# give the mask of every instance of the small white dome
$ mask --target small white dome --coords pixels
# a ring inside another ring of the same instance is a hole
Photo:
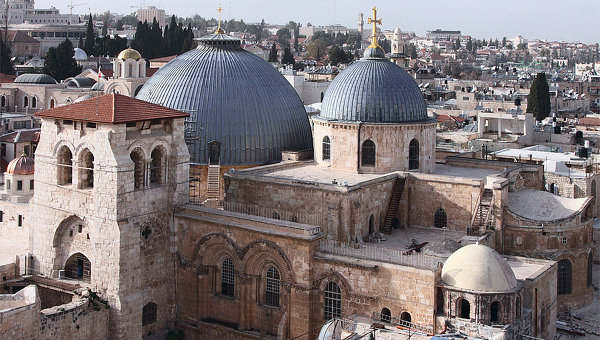
[[[79,48],[74,48],[74,59],[78,61],[88,60],[88,57],[86,53],[83,49]]]
[[[442,281],[448,285],[458,288],[480,292],[509,292],[517,286],[517,281],[511,268],[498,252],[487,246],[476,244],[472,244],[459,249],[450,256],[443,265],[441,277]]]

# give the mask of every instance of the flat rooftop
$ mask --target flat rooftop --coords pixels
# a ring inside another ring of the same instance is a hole
[[[414,239],[417,244],[428,242],[428,244],[423,247],[422,251],[424,254],[439,257],[444,259],[448,257],[455,251],[462,246],[467,244],[460,244],[461,240],[467,236],[465,232],[459,231],[446,230],[437,228],[412,226],[401,229],[397,229],[393,230],[391,235],[385,235],[385,241],[373,242],[365,243],[365,245],[392,249],[404,251],[409,251],[408,246]]]
[[[379,178],[385,176],[385,174],[361,174],[351,171],[347,171],[321,166],[313,162],[307,162],[298,164],[294,166],[282,167],[272,167],[272,169],[256,168],[261,173],[251,173],[266,177],[316,183],[325,184],[331,184],[335,181],[339,185],[346,183],[350,186],[356,185],[363,182]]]
[[[507,262],[511,268],[517,280],[525,280],[529,278],[535,278],[537,273],[547,265],[547,263],[542,263],[542,260],[534,262],[527,258],[526,261],[520,261],[516,259],[512,258],[507,258]],[[550,260],[545,262],[551,262]],[[541,263],[535,263],[539,261]]]
[[[489,176],[496,175],[502,172],[502,171],[495,169],[478,168],[466,167],[453,166],[442,164],[436,164],[432,174],[445,176],[458,177],[477,180],[482,180]]]

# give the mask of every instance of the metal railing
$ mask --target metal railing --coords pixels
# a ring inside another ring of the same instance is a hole
[[[388,323],[392,325],[401,327],[401,328],[409,330],[426,334],[433,334],[433,328],[431,327],[414,324],[409,321],[404,320],[399,317],[395,317],[377,312],[372,312],[372,319],[375,320]]]
[[[289,211],[278,209],[268,208],[256,205],[231,202],[224,202],[223,206],[224,210],[243,214],[257,216],[267,218],[287,221],[316,226],[324,226],[327,220],[323,214],[319,213],[311,213],[313,214],[302,213],[295,211]]]
[[[394,264],[404,265],[424,269],[435,270],[440,262],[444,262],[439,258],[423,254],[390,248],[373,246],[349,245],[333,240],[328,240],[324,239],[320,241],[317,251],[347,257],[384,262]]]

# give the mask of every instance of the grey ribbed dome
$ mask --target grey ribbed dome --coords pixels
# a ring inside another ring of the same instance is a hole
[[[373,51],[366,50],[364,58],[352,64],[335,78],[324,95],[320,117],[329,120],[355,121],[379,123],[402,123],[428,120],[426,104],[418,86],[408,73],[395,64],[381,57],[378,50]]]
[[[49,75],[43,74],[23,74],[19,76],[14,80],[14,83],[18,83],[39,84],[57,84],[57,82],[54,78]]]
[[[208,163],[208,144],[212,142],[220,143],[220,164],[262,164],[281,161],[281,150],[292,150],[297,151],[312,148],[311,128],[303,105],[297,93],[285,78],[271,65],[253,54],[242,49],[239,40],[223,34],[212,34],[200,39],[198,48],[181,55],[174,59],[155,73],[145,84],[136,98],[190,113],[190,123],[185,130],[196,138],[194,145],[190,145],[191,161],[203,164]]]

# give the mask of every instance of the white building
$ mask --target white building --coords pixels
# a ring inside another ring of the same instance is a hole
[[[0,0],[0,19],[3,24],[6,20],[6,16],[8,16],[8,25],[28,23],[35,24],[67,24],[78,23],[79,19],[79,15],[67,14],[60,14],[58,9],[52,7],[48,9],[34,9],[35,0]],[[6,11],[6,6],[8,6],[8,11]]]
[[[166,14],[164,9],[160,9],[154,6],[149,6],[145,8],[141,8],[136,12],[137,16],[137,19],[142,22],[146,21],[151,25],[155,17],[157,21],[162,29],[166,23]]]

